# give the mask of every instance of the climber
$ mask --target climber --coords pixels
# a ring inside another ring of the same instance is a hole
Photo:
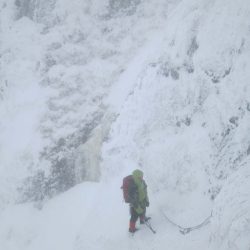
[[[149,201],[147,191],[147,186],[143,178],[143,173],[141,170],[137,169],[133,171],[132,175],[130,175],[124,178],[122,187],[123,191],[124,198],[126,203],[129,203],[130,209],[130,216],[131,214],[129,225],[129,232],[133,233],[138,230],[135,226],[138,219],[139,217],[140,221],[140,224],[143,224],[150,219],[150,217],[146,217],[146,209],[149,205]]]

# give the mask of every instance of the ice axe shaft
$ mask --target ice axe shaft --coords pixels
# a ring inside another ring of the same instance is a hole
[[[152,228],[151,224],[147,221],[145,221],[145,225],[155,234],[156,234],[156,231]]]

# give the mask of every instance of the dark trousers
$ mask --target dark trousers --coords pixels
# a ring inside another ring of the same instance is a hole
[[[135,223],[140,216],[140,221],[144,221],[145,216],[146,212],[146,209],[143,210],[145,211],[141,214],[138,214],[134,208],[132,207],[130,207],[130,212],[131,216],[130,221]]]

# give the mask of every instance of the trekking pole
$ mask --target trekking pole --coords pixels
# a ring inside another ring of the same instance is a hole
[[[151,224],[147,221],[145,221],[145,225],[155,234],[156,234],[156,231],[152,228]]]

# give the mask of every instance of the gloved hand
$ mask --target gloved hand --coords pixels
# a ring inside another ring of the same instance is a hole
[[[145,203],[146,207],[149,207],[150,204],[149,201],[146,201]]]
[[[145,209],[141,208],[141,206],[139,206],[135,208],[136,213],[139,214],[143,214],[144,210]]]

